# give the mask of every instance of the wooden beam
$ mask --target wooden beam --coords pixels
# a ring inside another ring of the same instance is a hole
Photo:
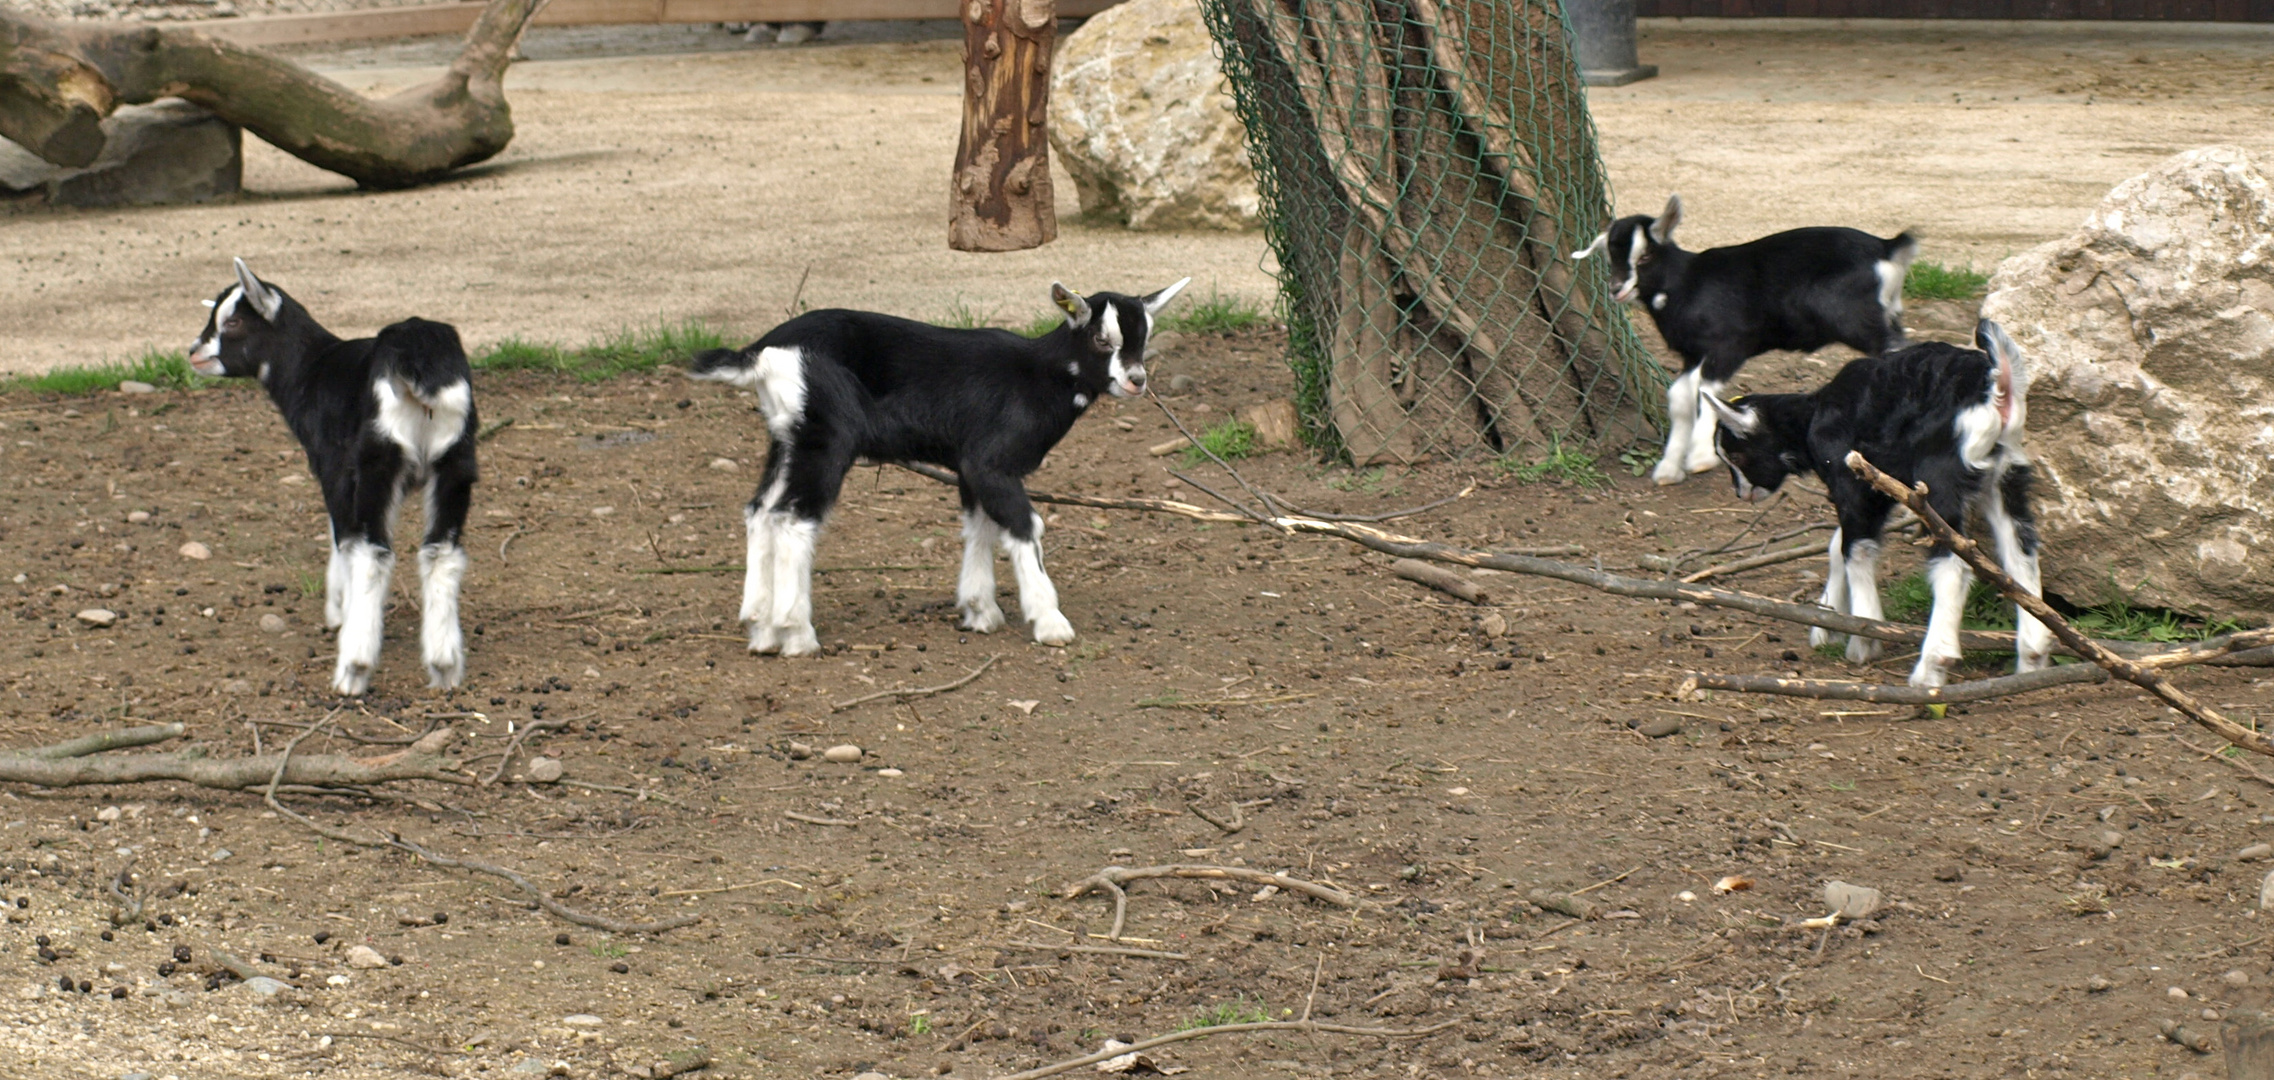
[[[852,21],[961,18],[961,0],[555,0],[539,12],[535,25],[690,24],[718,22]],[[463,34],[471,27],[484,5],[478,2],[421,5],[320,14],[303,14],[197,21],[186,26],[215,37],[250,46],[320,43],[400,37]],[[1058,0],[1058,14],[1083,18],[1104,11],[1118,0]]]

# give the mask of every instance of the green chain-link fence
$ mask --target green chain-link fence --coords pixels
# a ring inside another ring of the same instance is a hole
[[[1301,409],[1314,436],[1362,464],[1505,454],[1530,457],[1559,448],[1602,453],[1645,439],[1659,424],[1664,376],[1607,296],[1601,260],[1570,260],[1608,222],[1608,191],[1561,7],[1551,0],[1200,0],[1249,137],[1276,255]]]

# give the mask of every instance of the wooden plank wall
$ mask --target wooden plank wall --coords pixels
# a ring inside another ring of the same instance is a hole
[[[2226,22],[2274,22],[2274,0],[1636,0],[1637,15],[1645,17],[1751,17],[2060,20],[2116,20]]]
[[[962,0],[553,0],[534,18],[534,25],[572,25],[929,19],[959,19]],[[369,9],[344,12],[198,21],[193,28],[244,45],[271,46],[442,34],[461,34],[471,27],[484,5],[478,1]],[[1116,0],[1057,0],[1057,10],[1062,16],[1087,17],[1110,7]]]

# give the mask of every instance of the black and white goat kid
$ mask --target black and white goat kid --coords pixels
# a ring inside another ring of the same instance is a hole
[[[1973,511],[1988,525],[2002,568],[2033,594],[2039,591],[2038,538],[2030,502],[2031,468],[2023,443],[2028,377],[2022,352],[1996,323],[1984,319],[1977,326],[1975,350],[1934,342],[1853,361],[1813,394],[1752,394],[1729,402],[1706,397],[1720,421],[1717,446],[1741,498],[1763,499],[1795,472],[1815,472],[1838,512],[1821,603],[1834,610],[1872,619],[1883,617],[1877,576],[1882,530],[1895,504],[1843,464],[1851,449],[1888,474],[1908,484],[1926,483],[1931,507],[1962,533]],[[1960,658],[1960,625],[1973,573],[1948,547],[1938,544],[1928,554],[1926,573],[1934,597],[1925,641],[1909,682],[1915,686],[1941,686],[1948,666]],[[2046,667],[2051,641],[2049,629],[2029,614],[2017,610],[2017,672]],[[1845,655],[1862,664],[1879,656],[1879,641],[1851,635]],[[1811,645],[1825,644],[1831,635],[1819,628],[1811,632]]]
[[[956,594],[963,628],[992,633],[1006,621],[996,600],[995,553],[999,545],[1008,555],[1018,584],[1020,608],[1040,643],[1063,646],[1076,638],[1041,559],[1042,518],[1034,512],[1022,483],[1098,397],[1143,394],[1146,378],[1143,357],[1154,319],[1190,279],[1141,298],[1102,292],[1084,298],[1054,283],[1050,294],[1065,313],[1064,324],[1033,340],[1005,330],[944,328],[882,314],[835,309],[799,314],[741,350],[710,350],[693,358],[690,375],[754,390],[772,439],[758,490],[746,508],[748,543],[741,618],[750,624],[750,650],[791,656],[815,653],[810,574],[818,535],[854,459],[925,462],[957,471],[966,545]]]
[[[208,324],[190,349],[189,362],[201,375],[258,378],[307,454],[330,518],[331,552],[326,581],[325,624],[339,629],[333,689],[340,694],[364,694],[380,657],[385,603],[394,565],[391,537],[401,497],[424,484],[426,531],[418,556],[423,589],[421,653],[432,688],[456,687],[464,680],[465,649],[458,616],[460,587],[468,564],[461,539],[476,476],[475,437],[478,423],[470,388],[470,370],[457,332],[450,325],[413,318],[385,327],[373,338],[345,342],[319,325],[303,306],[275,286],[261,281],[238,258],[235,283],[212,302]]]
[[[1768,350],[1811,351],[1837,341],[1874,356],[1906,343],[1900,320],[1904,279],[1917,241],[1907,232],[1887,240],[1851,228],[1817,227],[1789,230],[1738,245],[1691,252],[1681,249],[1672,237],[1683,216],[1678,194],[1656,219],[1639,214],[1617,220],[1575,259],[1605,251],[1617,301],[1638,301],[1648,310],[1667,346],[1683,358],[1683,369],[1668,388],[1668,442],[1652,478],[1663,486],[1714,467],[1714,415],[1703,407],[1700,396],[1717,397],[1748,359]]]

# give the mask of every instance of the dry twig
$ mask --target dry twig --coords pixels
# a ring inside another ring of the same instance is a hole
[[[1697,583],[1714,577],[1727,575],[1791,561],[1822,553],[1824,549],[1823,545],[1807,544],[1782,549],[1707,567],[1678,579],[1684,583]]]
[[[1050,952],[1124,956],[1143,958],[1174,960],[1190,960],[1189,955],[1182,953],[1122,946],[1102,946],[1021,941],[1012,941],[1005,944],[1011,947],[1024,948]]]
[[[853,828],[857,828],[860,823],[856,820],[851,820],[819,817],[792,811],[786,811],[782,814],[786,819],[821,826],[829,826]]]
[[[2088,664],[2062,664],[2031,672],[1967,681],[1933,688],[1771,676],[1739,675],[1687,672],[1674,695],[1680,699],[1689,690],[1721,690],[1819,699],[1919,705],[1954,704],[1985,700],[2060,686],[2106,682],[2108,674],[2099,668]]]
[[[867,702],[887,698],[908,698],[929,696],[959,689],[975,680],[997,662],[1000,654],[994,654],[961,678],[950,683],[923,688],[884,690],[831,705],[831,712],[842,711]]]
[[[2153,668],[2119,656],[2084,635],[2034,593],[2019,585],[1971,539],[1961,535],[1928,504],[1925,485],[1909,486],[1877,469],[1858,452],[1850,451],[1844,464],[1884,494],[1913,509],[1936,539],[1968,564],[1980,578],[1997,588],[2023,610],[2040,620],[2070,649],[2119,678],[2138,685],[2233,745],[2264,755],[2274,756],[2274,740],[2239,724],[2170,683]]]
[[[1127,896],[1124,886],[1138,880],[1169,878],[1204,880],[1226,880],[1264,886],[1274,886],[1285,892],[1298,893],[1344,908],[1361,908],[1366,902],[1351,894],[1335,888],[1279,874],[1245,868],[1194,864],[1172,864],[1138,868],[1109,866],[1090,877],[1067,887],[1061,894],[1064,899],[1074,899],[1093,891],[1108,891],[1115,900],[1115,914],[1108,940],[1119,940],[1125,927]]]
[[[1422,1028],[1402,1029],[1360,1027],[1308,1020],[1272,1021],[1200,1027],[1142,1040],[1135,1043],[1001,1077],[996,1080],[1035,1080],[1156,1047],[1215,1035],[1260,1032],[1296,1032],[1310,1034],[1335,1034],[1403,1039],[1424,1037],[1465,1023],[1467,1018],[1458,1018]]]

